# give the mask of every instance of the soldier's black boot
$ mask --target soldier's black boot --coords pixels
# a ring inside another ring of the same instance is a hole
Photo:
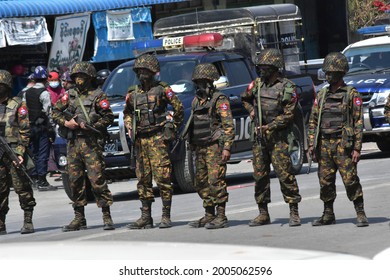
[[[22,228],[21,229],[21,234],[28,234],[36,232],[34,230],[34,229],[32,221],[33,211],[31,210],[25,210],[24,213],[24,223]]]
[[[334,200],[327,202],[324,203],[324,210],[323,214],[319,219],[315,220],[312,222],[312,226],[318,226],[327,225],[336,224],[335,213],[334,215],[333,206]]]
[[[103,219],[103,223],[104,225],[103,230],[113,230],[115,229],[113,221],[111,217],[110,211],[110,207],[108,206],[104,206],[106,207],[102,207]]]
[[[354,201],[354,205],[357,215],[357,222],[356,226],[359,227],[364,227],[369,226],[368,220],[365,213],[364,208],[364,204],[363,199],[361,196]]]
[[[168,228],[172,227],[171,216],[171,205],[172,201],[170,200],[163,200],[162,203],[163,203],[162,214],[161,222],[160,223],[159,228]]]
[[[87,228],[85,216],[84,206],[79,206],[74,208],[75,217],[74,218],[70,223],[70,224],[63,227],[62,230],[64,232],[75,231],[82,230]]]
[[[206,207],[205,208],[205,215],[201,218],[200,219],[189,222],[188,224],[190,227],[197,228],[204,227],[207,223],[212,221],[215,217],[215,207],[213,206],[208,206]]]
[[[257,217],[249,222],[249,226],[259,226],[263,225],[270,224],[270,218],[268,210],[268,205],[265,203],[260,203],[262,204],[258,204],[259,214]]]
[[[129,229],[144,229],[153,228],[153,220],[151,216],[151,206],[152,202],[150,201],[142,201],[141,213],[141,217],[135,222],[131,223],[127,226]]]
[[[289,225],[290,227],[299,226],[301,225],[301,221],[299,216],[298,207],[298,203],[291,203],[289,204],[290,210],[290,214]]]
[[[4,235],[7,234],[5,222],[6,214],[2,212],[0,214],[0,235]]]
[[[217,205],[217,216],[211,221],[205,224],[205,228],[208,229],[216,229],[225,228],[229,226],[228,224],[228,220],[225,214],[226,204],[227,203],[222,203]]]

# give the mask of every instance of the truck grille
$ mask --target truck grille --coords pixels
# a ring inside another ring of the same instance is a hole
[[[371,99],[373,95],[373,93],[369,92],[359,92],[362,98],[363,103],[368,103]]]

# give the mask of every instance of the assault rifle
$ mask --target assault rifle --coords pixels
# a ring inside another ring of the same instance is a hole
[[[183,130],[180,134],[175,144],[171,150],[170,153],[173,153],[176,149],[180,142],[181,143],[183,141],[187,134],[189,130],[189,128],[193,120],[193,115],[191,110],[191,114]]]
[[[0,136],[0,155],[2,155],[4,153],[9,157],[11,161],[16,163],[16,168],[22,172],[32,185],[34,185],[35,184],[31,177],[28,174],[26,167],[22,164],[21,165],[18,156],[12,149],[8,144],[3,136]]]
[[[137,110],[136,107],[137,96],[138,86],[136,86],[135,89],[134,94],[133,105],[133,109],[132,128],[131,135],[129,135],[131,139],[130,167],[131,169],[135,169],[136,167],[136,159],[135,148],[136,128],[137,119],[138,121],[140,118],[140,110]]]
[[[100,131],[95,128],[85,120],[81,118],[78,116],[76,116],[70,112],[66,110],[62,112],[66,120],[69,121],[72,119],[73,119],[80,125],[82,123],[84,123],[86,128],[98,134],[101,134],[101,131]]]

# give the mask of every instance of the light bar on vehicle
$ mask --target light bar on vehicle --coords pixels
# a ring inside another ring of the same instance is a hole
[[[374,26],[364,27],[357,30],[358,33],[364,35],[377,35],[390,34],[390,25],[378,25]]]
[[[223,42],[223,36],[219,33],[204,33],[204,34],[184,36],[180,37],[167,37],[162,39],[158,39],[140,42],[133,43],[133,51],[136,55],[139,54],[150,51],[164,50],[179,49],[193,48],[200,47],[209,47],[211,48],[221,46]]]

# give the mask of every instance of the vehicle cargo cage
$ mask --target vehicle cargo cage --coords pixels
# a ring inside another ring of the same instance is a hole
[[[253,61],[257,53],[263,49],[268,48],[278,48],[282,52],[285,62],[285,70],[298,74],[300,73],[299,60],[306,60],[304,45],[304,39],[302,35],[302,18],[298,6],[291,4],[277,4],[273,5],[265,5],[233,9],[224,9],[203,11],[162,18],[156,21],[153,28],[155,38],[173,37],[215,32],[222,34],[224,38],[222,46],[217,48],[221,50],[233,49],[242,53]]]

